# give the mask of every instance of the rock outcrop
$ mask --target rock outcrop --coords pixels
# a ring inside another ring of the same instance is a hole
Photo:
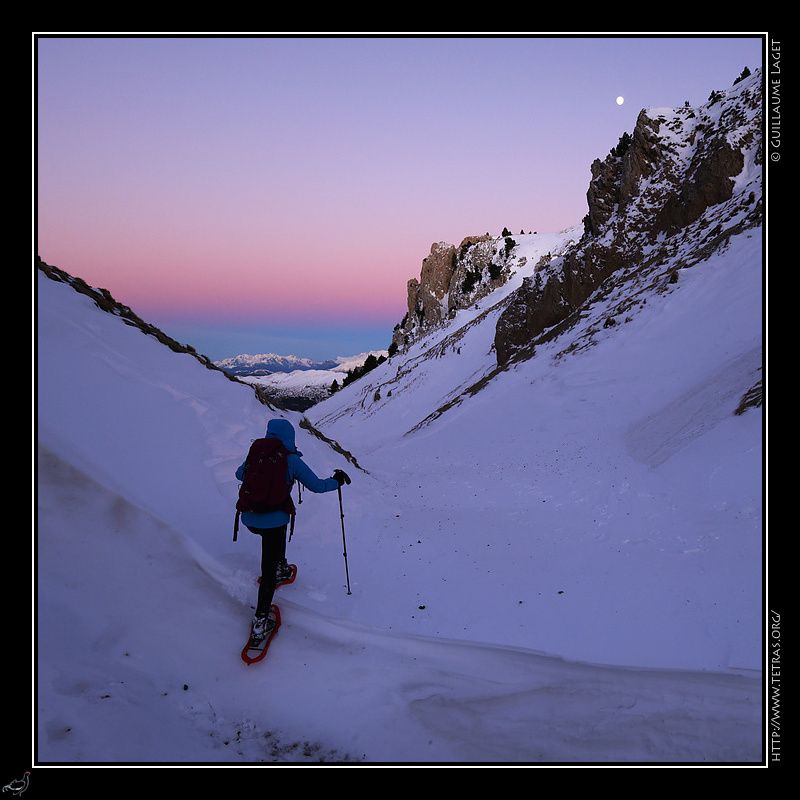
[[[515,245],[513,237],[505,231],[498,238],[488,235],[468,236],[457,246],[443,242],[434,243],[429,254],[423,261],[419,279],[409,279],[407,286],[407,313],[404,319],[394,330],[393,346],[403,348],[437,325],[452,317],[455,312],[472,304],[504,283],[511,272],[511,254]]]
[[[608,278],[656,268],[679,248],[683,233],[694,225],[694,237],[707,247],[720,247],[732,233],[761,223],[761,197],[748,186],[746,165],[761,159],[762,83],[760,71],[754,75],[744,74],[729,92],[715,92],[703,107],[641,111],[632,136],[624,135],[605,160],[592,163],[584,237],[578,245],[526,280],[510,299],[496,326],[495,346],[498,365],[531,354],[538,338],[566,323]]]

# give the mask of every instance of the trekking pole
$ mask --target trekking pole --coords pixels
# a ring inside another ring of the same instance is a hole
[[[345,564],[347,587],[347,594],[351,595],[349,576],[345,535],[344,516],[342,502],[341,484],[338,488],[338,492],[342,530],[343,546],[344,552],[343,552]]]

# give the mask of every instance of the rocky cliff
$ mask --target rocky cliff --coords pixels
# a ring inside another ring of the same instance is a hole
[[[505,283],[512,271],[512,255],[516,242],[507,230],[499,238],[488,235],[468,236],[457,246],[443,242],[434,243],[428,256],[423,260],[420,278],[409,280],[407,297],[408,311],[404,319],[394,330],[393,345],[398,348],[408,345],[433,327],[449,319],[457,310],[469,306]]]
[[[762,143],[762,80],[760,71],[751,75],[746,70],[728,92],[714,92],[704,106],[641,111],[632,136],[625,134],[605,160],[592,163],[584,236],[579,244],[524,281],[510,299],[496,326],[495,347],[499,366],[532,354],[537,341],[562,329],[580,313],[581,306],[607,281],[635,280],[666,283],[678,280],[680,271],[708,255],[709,249],[723,247],[731,234],[760,224],[762,215],[761,173]],[[608,318],[607,325],[624,318],[625,309],[619,308],[619,314]],[[667,274],[659,267],[669,261],[674,263]],[[684,255],[675,269],[675,256],[683,251]]]

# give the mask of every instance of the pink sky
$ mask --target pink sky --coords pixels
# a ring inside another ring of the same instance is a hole
[[[760,67],[763,42],[758,38],[308,38],[44,38],[37,39],[37,253],[46,261],[105,289],[166,332],[191,322],[197,348],[215,358],[238,355],[236,341],[214,342],[221,326],[264,328],[263,352],[274,351],[276,324],[300,331],[316,318],[333,328],[364,329],[364,349],[385,348],[405,310],[405,288],[435,241],[459,242],[468,234],[526,230],[556,231],[581,222],[592,160],[605,157],[624,132],[631,132],[640,108],[703,103],[713,89],[728,88],[744,67]]]

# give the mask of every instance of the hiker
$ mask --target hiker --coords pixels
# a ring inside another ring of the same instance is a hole
[[[265,439],[278,439],[288,453],[286,457],[286,496],[279,510],[263,511],[241,510],[241,521],[252,533],[261,536],[262,544],[261,571],[257,605],[253,622],[254,636],[267,636],[274,621],[268,616],[276,584],[291,577],[291,572],[285,556],[287,527],[294,514],[294,506],[289,494],[295,479],[312,492],[323,493],[337,490],[345,483],[350,484],[350,478],[341,470],[335,470],[331,478],[321,479],[306,465],[295,445],[295,429],[289,421],[277,418],[269,421]],[[244,481],[248,464],[247,459],[236,471],[237,480]]]

